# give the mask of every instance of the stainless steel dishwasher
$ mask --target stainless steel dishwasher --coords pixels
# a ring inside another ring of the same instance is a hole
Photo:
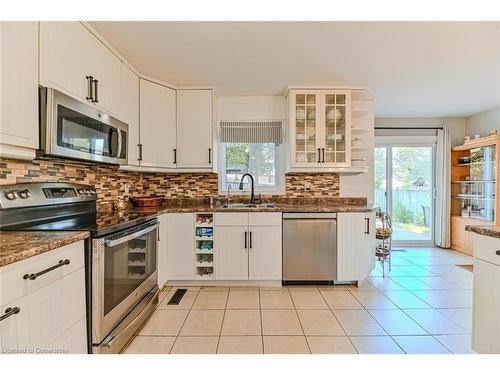
[[[327,281],[332,282],[337,278],[337,213],[283,213],[283,282]]]

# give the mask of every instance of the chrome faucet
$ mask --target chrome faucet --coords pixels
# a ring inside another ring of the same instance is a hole
[[[252,175],[248,173],[245,173],[241,178],[239,186],[239,190],[243,190],[243,182],[244,178],[248,176],[250,178],[251,182],[251,194],[250,203],[253,204],[255,203],[254,186],[254,179]]]

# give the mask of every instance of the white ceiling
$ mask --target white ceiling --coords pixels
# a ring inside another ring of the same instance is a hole
[[[367,87],[376,100],[376,117],[422,117],[465,116],[500,106],[500,22],[122,22],[115,22],[91,22],[92,26],[143,74],[180,85],[214,85],[220,96],[245,95],[281,95],[286,85],[346,85]]]

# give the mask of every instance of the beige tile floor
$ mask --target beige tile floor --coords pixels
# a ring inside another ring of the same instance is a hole
[[[166,304],[176,289],[165,288],[161,293],[158,308],[123,353],[178,354],[261,354],[265,353],[300,354],[312,353],[411,354],[461,354],[474,353],[470,348],[471,336],[472,273],[456,266],[460,264],[472,264],[472,258],[456,252],[433,248],[407,248],[393,253],[393,266],[389,276],[383,279],[379,264],[362,286],[294,286],[278,288],[226,287],[190,287],[178,306]]]

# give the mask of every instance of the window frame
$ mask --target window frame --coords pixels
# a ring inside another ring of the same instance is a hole
[[[283,144],[279,144],[275,143],[275,162],[276,186],[271,189],[269,187],[255,186],[254,192],[257,194],[270,195],[285,195],[285,181],[284,148]],[[218,194],[222,196],[228,196],[228,191],[226,177],[226,142],[219,142],[218,146],[218,165],[217,169],[218,173]],[[230,196],[244,196],[248,195],[250,191],[248,190],[231,189]]]

